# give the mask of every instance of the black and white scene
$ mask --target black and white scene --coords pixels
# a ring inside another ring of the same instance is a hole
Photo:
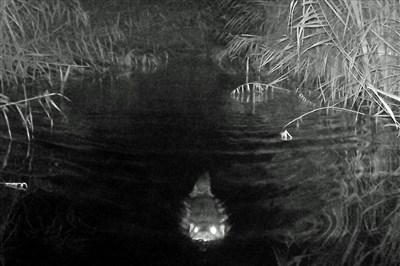
[[[0,266],[55,266],[206,265],[325,266],[400,266],[400,0],[0,0]]]

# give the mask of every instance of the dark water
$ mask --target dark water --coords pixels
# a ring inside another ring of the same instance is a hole
[[[2,254],[6,265],[80,265],[136,265],[140,262],[149,265],[277,265],[277,257],[289,259],[302,254],[304,248],[323,241],[323,237],[335,238],[340,226],[339,216],[331,215],[354,203],[362,189],[367,190],[365,184],[353,186],[346,181],[368,178],[368,184],[382,184],[382,177],[393,178],[397,175],[399,147],[395,133],[391,128],[383,129],[366,118],[355,124],[353,116],[340,113],[328,115],[321,113],[305,117],[298,128],[295,123],[287,128],[294,138],[290,141],[282,141],[278,134],[286,123],[310,109],[294,95],[276,92],[267,94],[254,105],[230,97],[230,91],[241,83],[239,79],[219,73],[211,64],[185,60],[160,73],[134,76],[131,80],[92,82],[85,81],[72,83],[66,92],[72,103],[65,102],[62,107],[68,119],[57,116],[53,130],[44,122],[37,121],[34,141],[28,145],[21,134],[20,141],[9,142],[2,139],[2,162],[1,177],[4,182],[26,182],[30,188],[25,192],[1,187]],[[182,233],[179,225],[184,200],[191,191],[198,176],[206,171],[210,172],[212,192],[223,202],[229,216],[230,232],[223,242],[202,251]]]

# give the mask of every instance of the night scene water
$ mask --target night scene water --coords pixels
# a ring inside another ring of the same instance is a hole
[[[323,253],[322,242],[349,258],[361,248],[355,243],[363,239],[373,248],[375,239],[368,234],[381,222],[393,226],[398,220],[396,179],[399,166],[399,145],[395,129],[377,126],[375,119],[360,117],[357,123],[353,114],[316,112],[285,128],[294,138],[290,140],[282,140],[283,125],[312,109],[294,93],[268,90],[255,101],[232,97],[231,91],[244,82],[244,77],[224,74],[208,61],[189,58],[170,63],[167,69],[151,74],[136,74],[129,79],[73,80],[66,89],[66,95],[72,102],[64,101],[60,106],[66,117],[56,114],[53,129],[45,118],[36,120],[33,142],[28,143],[23,131],[15,133],[16,140],[1,139],[1,182],[26,182],[27,190],[1,186],[1,261],[7,265],[295,265],[296,258],[302,258],[302,266],[312,261],[335,254]],[[195,216],[197,200],[189,200],[196,183],[205,174],[210,186],[200,184],[196,196],[210,189],[209,200],[199,208],[213,208],[209,215],[220,215],[215,219],[224,224],[223,230],[218,227],[209,230],[220,235],[206,241],[192,240],[195,229],[188,224],[188,204]],[[395,240],[388,239],[394,230],[387,229],[387,234],[382,241],[395,245]],[[379,263],[382,259],[372,255],[364,260]],[[372,216],[375,220],[367,218],[370,210],[379,213]],[[365,232],[361,229],[363,224],[372,230]],[[361,207],[367,201],[371,207]]]

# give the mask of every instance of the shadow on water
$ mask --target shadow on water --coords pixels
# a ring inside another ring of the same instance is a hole
[[[63,107],[69,121],[58,119],[51,132],[48,125],[37,122],[34,142],[30,144],[23,142],[2,140],[1,151],[2,159],[1,182],[27,182],[28,190],[22,192],[1,186],[1,256],[8,265],[30,265],[34,262],[45,265],[134,265],[139,261],[152,265],[294,265],[301,260],[301,265],[364,265],[368,263],[395,265],[399,259],[397,226],[399,222],[398,185],[399,145],[394,132],[367,119],[354,123],[354,117],[340,113],[305,117],[299,127],[287,128],[295,139],[283,142],[278,134],[285,124],[308,109],[295,95],[269,92],[266,98],[254,105],[231,98],[229,91],[237,85],[234,78],[222,77],[210,64],[186,61],[160,73],[137,76],[129,80],[93,82],[86,80],[72,84],[67,91],[73,103]],[[210,175],[211,198],[190,203],[192,214],[198,210],[216,216],[218,221],[228,221],[231,229],[220,243],[204,250],[199,248],[181,228],[182,219],[192,219],[190,215],[185,218],[182,214],[197,178],[207,171]],[[224,207],[223,216],[214,203],[214,195]]]

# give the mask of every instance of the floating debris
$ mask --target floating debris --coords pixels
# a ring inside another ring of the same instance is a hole
[[[292,140],[293,138],[290,133],[286,130],[282,132],[280,132],[281,138],[281,139],[285,141]]]
[[[20,190],[26,191],[28,188],[28,187],[27,183],[23,182],[24,183],[12,182],[2,182],[4,183],[0,183],[1,184],[6,186],[7,187],[15,189]]]

